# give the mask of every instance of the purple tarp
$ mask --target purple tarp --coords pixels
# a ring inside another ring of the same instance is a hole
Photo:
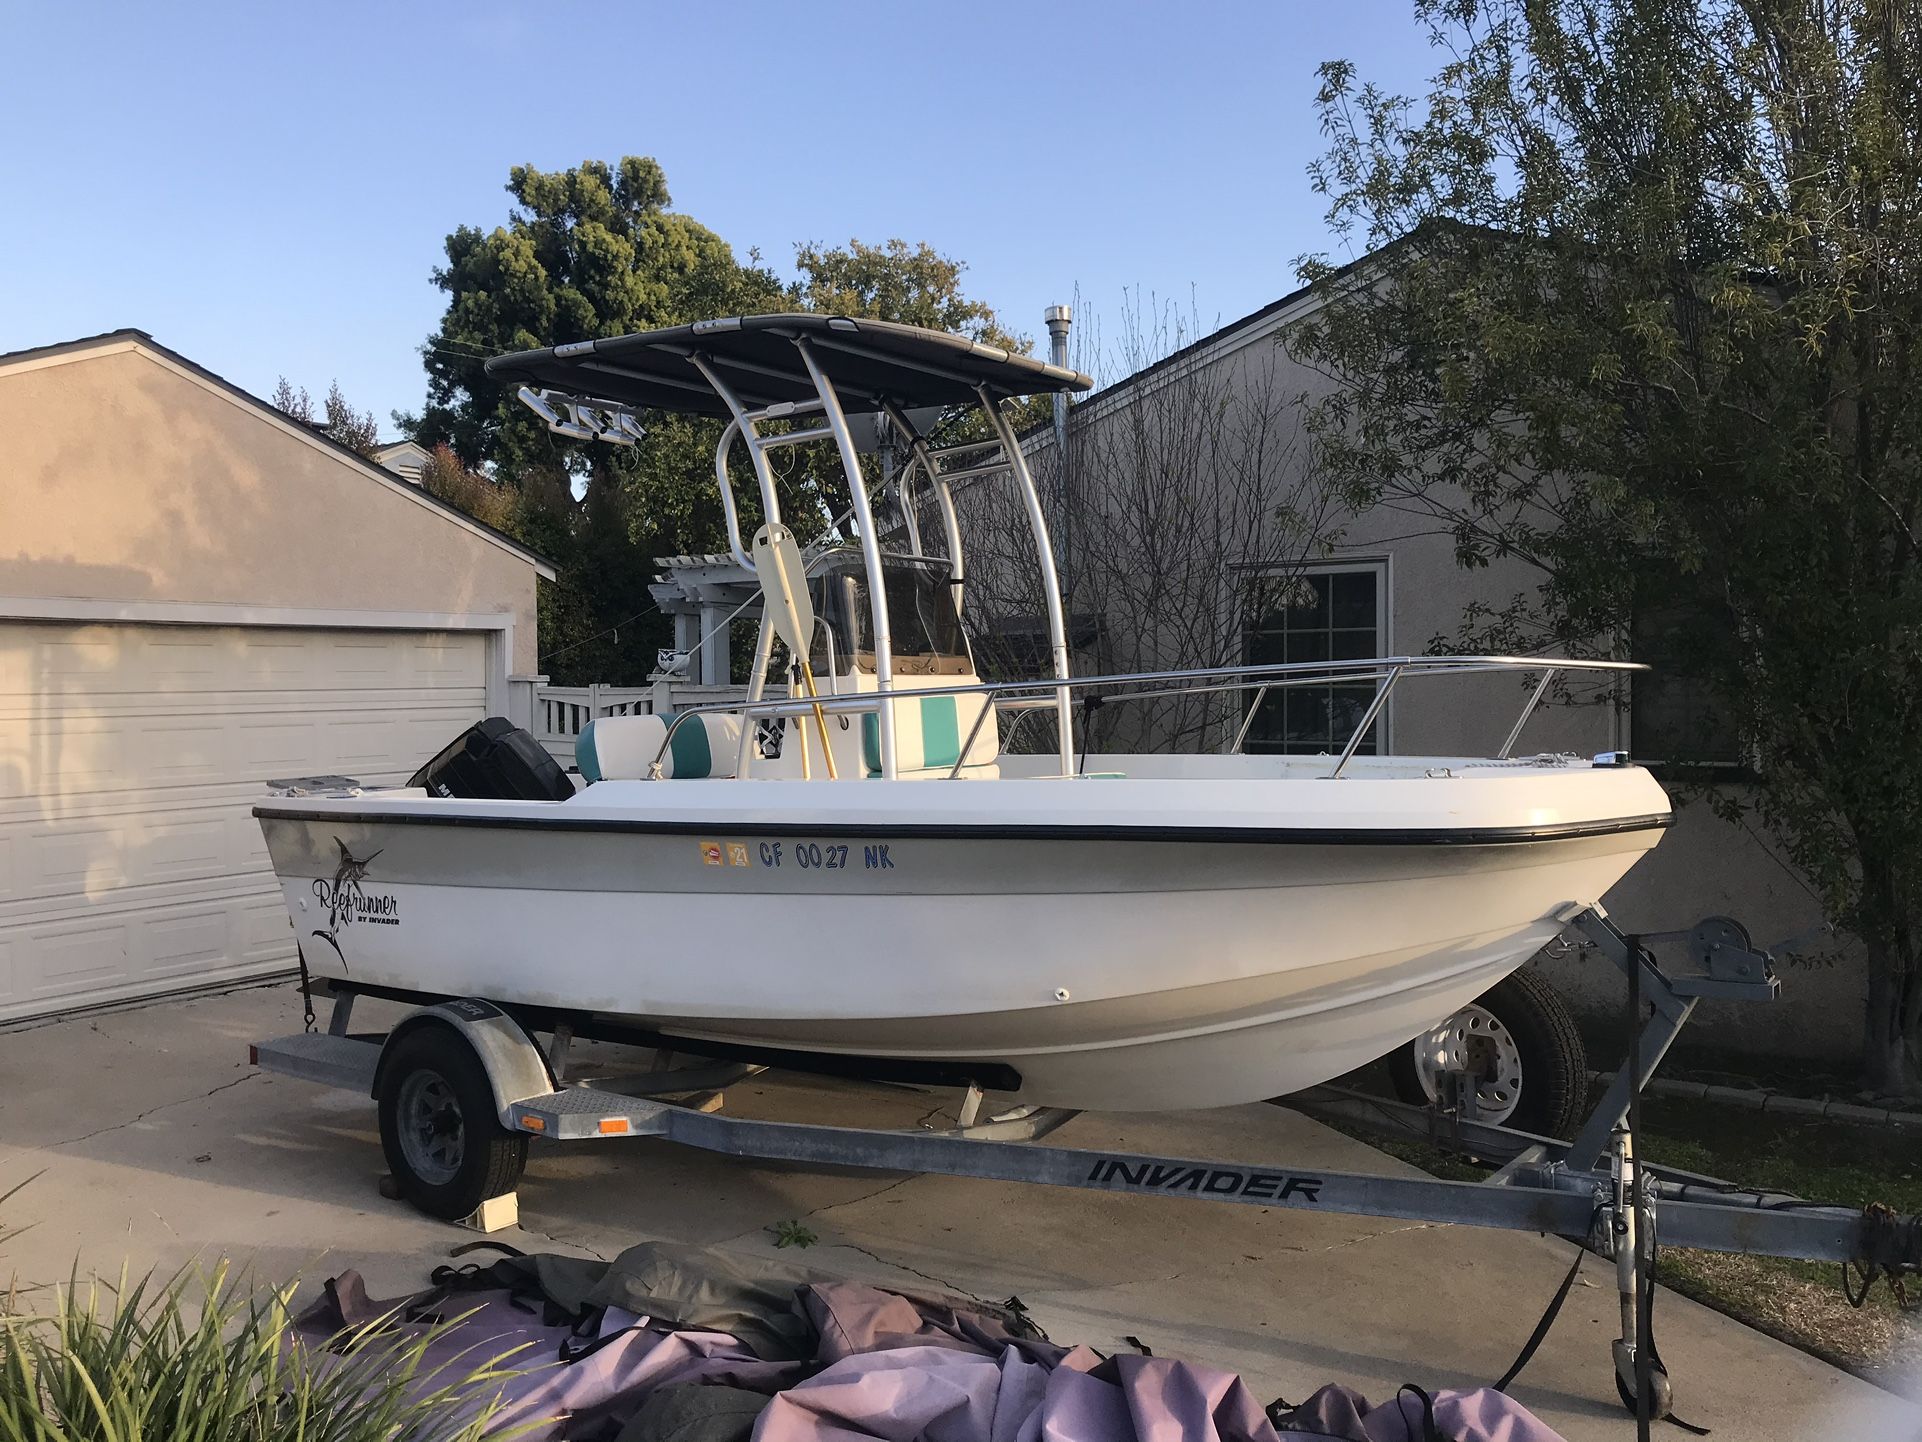
[[[1330,1437],[1357,1442],[1559,1442],[1555,1434],[1514,1401],[1489,1389],[1421,1394],[1409,1387],[1394,1401],[1372,1409],[1359,1394],[1331,1385],[1293,1410],[1263,1409],[1237,1375],[1200,1364],[1147,1355],[1102,1356],[1010,1332],[1001,1318],[955,1299],[911,1297],[849,1282],[814,1282],[795,1289],[794,1306],[816,1343],[811,1358],[763,1361],[732,1335],[653,1322],[611,1306],[589,1319],[548,1322],[521,1297],[501,1290],[373,1302],[350,1271],[329,1284],[325,1296],[297,1319],[293,1340],[322,1357],[343,1331],[379,1319],[378,1338],[417,1338],[437,1324],[422,1371],[458,1373],[513,1350],[494,1428],[527,1438],[641,1442],[638,1432],[621,1430],[652,1394],[692,1384],[733,1389],[745,1398],[729,1418],[689,1422],[674,1432],[682,1442],[738,1442],[757,1393],[770,1397],[753,1422],[752,1442],[1281,1442]]]

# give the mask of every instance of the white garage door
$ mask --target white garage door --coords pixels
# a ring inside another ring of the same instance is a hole
[[[485,637],[482,633],[343,631],[240,627],[0,622],[0,1021],[272,972],[292,964],[295,950],[251,809],[269,778],[333,774],[396,783],[485,712]]]

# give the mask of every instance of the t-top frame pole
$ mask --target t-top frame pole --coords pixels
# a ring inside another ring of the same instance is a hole
[[[1039,564],[1050,634],[1055,679],[1065,683],[1071,677],[1063,605],[1048,524],[1026,458],[999,402],[985,385],[975,391],[994,429],[1023,496]],[[1056,688],[1059,754],[1062,776],[1074,776],[1078,770],[1073,736],[1071,694],[1066,684]]]
[[[891,632],[887,596],[876,528],[860,467],[858,452],[834,387],[819,364],[807,339],[798,335],[791,338],[822,401],[824,418],[838,448],[851,494],[869,586],[871,618],[874,634],[876,690],[884,695],[892,692]],[[879,706],[876,713],[881,779],[897,779],[894,706],[889,700]]]

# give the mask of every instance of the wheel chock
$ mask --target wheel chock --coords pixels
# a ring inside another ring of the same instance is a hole
[[[477,1209],[458,1222],[459,1226],[485,1234],[501,1231],[518,1225],[518,1192],[510,1192],[484,1200]]]

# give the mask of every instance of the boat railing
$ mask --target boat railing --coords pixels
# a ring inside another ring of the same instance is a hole
[[[1084,706],[1220,692],[1251,691],[1255,694],[1236,732],[1229,754],[1241,752],[1263,700],[1273,691],[1312,686],[1375,684],[1375,691],[1327,775],[1339,779],[1379,719],[1397,685],[1407,678],[1496,674],[1536,675],[1537,679],[1493,759],[1508,760],[1524,728],[1563,673],[1633,673],[1650,669],[1642,663],[1571,658],[1493,655],[1391,656],[1339,661],[1298,662],[961,684],[824,695],[807,700],[773,699],[695,706],[678,711],[669,722],[649,774],[659,780],[676,731],[691,716],[725,712],[759,720],[829,714],[877,714],[887,702],[941,696],[987,696],[947,778],[958,779],[989,715],[1015,715],[1006,747],[1030,711],[1059,708],[1062,692],[1081,693]]]

